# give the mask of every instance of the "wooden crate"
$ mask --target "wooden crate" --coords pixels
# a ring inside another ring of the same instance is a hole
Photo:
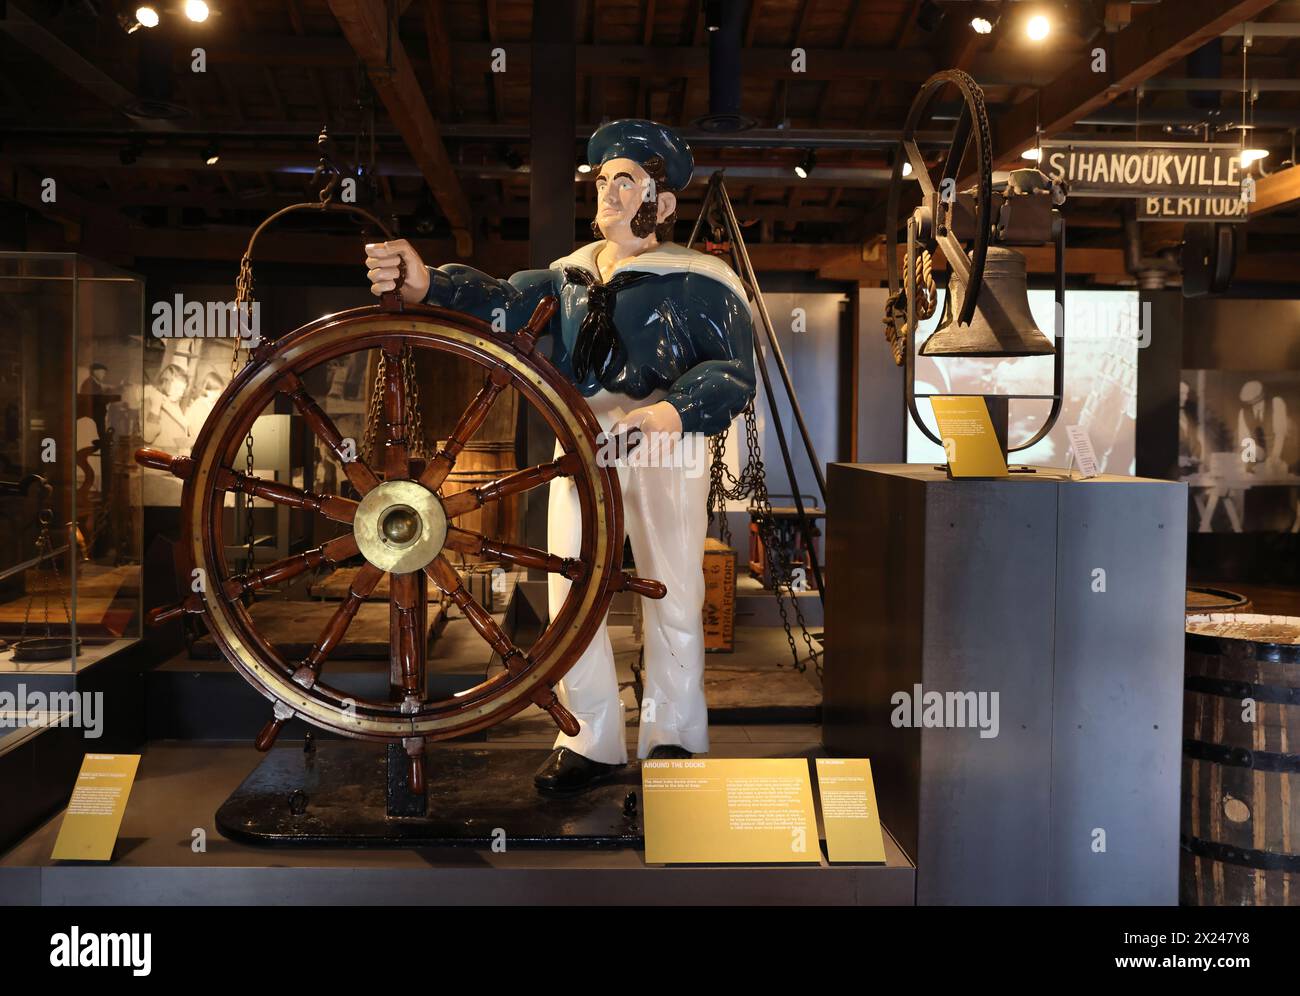
[[[495,573],[502,570],[501,564],[494,562],[484,562],[457,567],[457,572],[470,595],[488,612],[505,611],[506,591],[497,591]]]
[[[732,652],[734,647],[735,604],[736,592],[736,560],[735,551],[714,538],[706,538],[703,562],[705,582],[705,597],[703,611],[705,652]]]

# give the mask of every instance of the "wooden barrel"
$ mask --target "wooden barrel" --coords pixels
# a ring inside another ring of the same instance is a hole
[[[1186,614],[1199,614],[1235,612],[1245,612],[1253,606],[1249,597],[1231,590],[1206,586],[1188,586],[1186,593]]]
[[[455,467],[444,483],[442,493],[447,496],[489,483],[516,470],[514,440],[502,441],[471,441],[459,455]],[[459,528],[479,533],[491,539],[518,544],[521,530],[520,496],[516,495],[498,501],[488,502],[479,509],[460,516],[453,523]],[[466,562],[478,562],[484,558],[465,555]]]
[[[1184,905],[1300,905],[1300,617],[1234,613],[1189,615],[1186,625],[1180,898]]]

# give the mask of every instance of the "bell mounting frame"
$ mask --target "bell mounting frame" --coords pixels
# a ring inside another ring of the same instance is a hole
[[[283,725],[294,716],[347,737],[402,744],[410,760],[409,787],[422,793],[424,744],[489,728],[534,703],[547,711],[563,732],[577,734],[579,722],[560,702],[553,688],[586,649],[618,590],[661,599],[667,590],[658,582],[621,571],[624,531],[618,474],[600,455],[600,428],[578,390],[533,348],[555,310],[556,298],[545,297],[524,327],[504,334],[465,314],[423,305],[404,305],[395,293],[378,305],[332,314],[260,346],[220,398],[187,458],[145,448],[137,453],[137,462],[183,479],[181,565],[205,581],[180,604],[152,610],[148,618],[154,626],[188,613],[201,615],[224,657],[273,704],[273,717],[255,740],[259,750],[269,749]],[[484,373],[483,384],[440,450],[425,462],[410,458],[406,389],[396,361],[386,364],[382,450],[373,467],[349,452],[338,429],[302,384],[306,371],[338,356],[378,348],[394,360],[408,346],[467,359]],[[288,397],[313,433],[335,454],[360,498],[318,494],[237,471],[233,462],[254,420],[279,393]],[[558,438],[563,456],[456,494],[442,492],[459,453],[482,423],[498,394],[511,387],[542,414]],[[518,647],[464,587],[446,552],[458,551],[563,575],[573,582],[560,611],[528,649]],[[255,623],[243,601],[253,591],[359,555],[364,559],[347,595],[304,660],[286,660]],[[259,569],[235,574],[226,560],[222,506],[229,491],[312,512],[350,529],[320,546]],[[578,493],[582,527],[580,553],[572,558],[501,541],[457,527],[455,519],[488,503],[523,493],[561,476],[572,478]],[[426,593],[429,581],[445,594],[503,662],[505,668],[473,688],[446,700],[425,699]],[[360,608],[387,572],[389,576],[391,701],[366,700],[330,686],[323,680],[325,664]]]
[[[905,398],[910,417],[928,439],[942,447],[942,440],[931,431],[918,411],[915,387],[915,336],[918,323],[917,263],[925,253],[941,250],[950,270],[960,274],[967,291],[953,319],[960,325],[970,326],[979,298],[989,246],[998,243],[998,225],[994,218],[993,160],[991,130],[982,90],[970,74],[956,68],[935,73],[921,87],[908,112],[900,140],[900,155],[895,156],[886,208],[886,265],[889,287],[885,318],[886,335],[905,369]],[[1064,396],[1064,280],[1065,226],[1058,214],[1051,234],[1055,249],[1053,394],[1047,395],[1008,395],[986,396],[1010,400],[1049,400],[1052,406],[1042,426],[1026,441],[1006,447],[1006,453],[1028,449],[1046,437],[1059,418]],[[915,138],[934,100],[951,85],[962,98],[962,109],[953,131],[937,185]],[[972,145],[975,158],[973,209],[968,252],[957,232],[958,183],[964,178],[961,171]],[[921,204],[908,216],[901,269],[899,235],[904,163],[911,165],[911,177],[920,187]],[[949,292],[945,290],[945,309],[952,307]]]

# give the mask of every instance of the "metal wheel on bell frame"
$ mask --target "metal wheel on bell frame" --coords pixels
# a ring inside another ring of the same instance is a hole
[[[949,268],[959,274],[968,290],[954,319],[960,325],[969,325],[974,315],[983,282],[985,262],[993,233],[992,133],[982,90],[968,73],[955,69],[935,73],[922,86],[909,109],[900,141],[901,155],[895,157],[886,210],[886,262],[889,287],[888,311],[894,312],[894,326],[902,319],[900,360],[905,369],[905,396],[910,417],[928,439],[942,447],[942,440],[929,429],[918,410],[915,389],[915,336],[918,324],[916,270],[918,254],[942,249]],[[1060,415],[1064,396],[1064,240],[1064,224],[1060,224],[1055,235],[1056,263],[1055,298],[1057,319],[1052,395],[1011,395],[1008,400],[1049,400],[1052,405],[1042,426],[1028,440],[1007,448],[1010,453],[1030,448],[1048,435]],[[933,101],[950,85],[956,88],[963,105],[951,137],[937,185],[933,179],[915,138]],[[973,149],[975,174],[969,254],[956,233],[954,223],[963,165]],[[908,163],[921,191],[921,205],[910,214],[906,225],[905,262],[900,275],[898,235],[904,163]]]

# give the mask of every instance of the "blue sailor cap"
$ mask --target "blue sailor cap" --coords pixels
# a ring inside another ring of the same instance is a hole
[[[664,125],[646,119],[622,119],[603,125],[590,138],[587,151],[588,162],[595,170],[613,158],[627,158],[642,165],[656,155],[665,162],[666,184],[671,190],[682,190],[690,181],[694,167],[693,157],[689,146],[676,132]]]

